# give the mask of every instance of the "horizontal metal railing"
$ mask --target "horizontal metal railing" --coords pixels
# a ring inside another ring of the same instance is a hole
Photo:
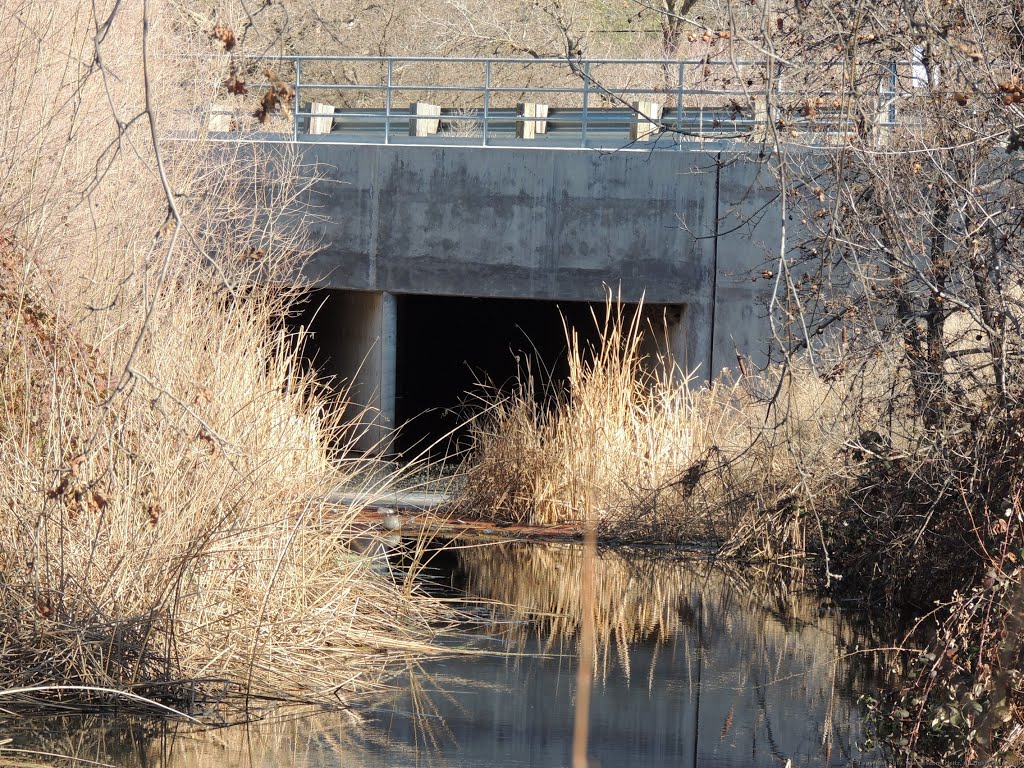
[[[813,74],[821,81],[797,84],[758,61],[491,58],[335,56],[264,56],[257,59],[230,58],[232,75],[245,93],[210,104],[206,125],[219,137],[246,131],[259,133],[264,140],[496,145],[519,144],[538,147],[680,148],[691,141],[740,140],[763,137],[769,125],[821,138],[854,130],[865,118],[851,114],[841,89],[830,83],[826,72]],[[898,66],[883,65],[878,73],[878,101],[870,122],[882,128],[894,127],[896,120]],[[287,82],[281,104],[287,104],[286,124],[257,125],[251,120],[253,99]],[[547,105],[547,116],[526,115],[516,106],[529,102]],[[417,120],[428,120],[437,127],[424,137],[411,128]],[[244,82],[250,71],[273,69],[273,78]],[[431,102],[440,114],[416,114],[415,102]],[[311,110],[311,102],[333,106],[333,116]],[[522,125],[530,123],[544,128],[523,139]],[[661,115],[648,111],[651,101],[659,104]],[[314,120],[320,129],[312,135]]]

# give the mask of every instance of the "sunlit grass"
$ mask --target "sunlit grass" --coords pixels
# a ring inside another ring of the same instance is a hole
[[[809,366],[770,370],[750,375],[722,376],[700,387],[667,356],[651,358],[644,336],[659,332],[642,322],[642,315],[609,300],[603,318],[596,318],[601,338],[593,350],[584,345],[574,329],[566,329],[570,373],[563,389],[539,380],[529,366],[523,367],[514,392],[486,391],[482,395],[485,405],[472,425],[475,451],[459,503],[461,509],[527,525],[583,524],[586,495],[595,510],[603,536],[636,540],[710,540],[769,557],[803,552],[811,520],[797,500],[811,496],[823,501],[829,487],[821,467],[844,463],[847,446],[878,418],[857,405],[864,400],[849,396],[854,376],[827,376]],[[885,378],[876,371],[871,386],[884,386]]]
[[[180,709],[253,706],[271,697],[341,702],[379,683],[387,659],[422,650],[427,609],[346,549],[345,525],[354,511],[334,509],[325,499],[339,480],[335,459],[353,440],[353,427],[338,421],[339,406],[298,363],[304,339],[284,322],[302,288],[295,275],[311,247],[304,225],[305,170],[288,154],[162,140],[165,179],[161,179],[143,105],[139,6],[122,7],[102,45],[103,71],[70,66],[95,42],[95,21],[76,2],[20,2],[0,8],[4,105],[0,201],[0,688],[36,687],[37,696],[98,705],[111,688],[167,702]],[[153,10],[149,85],[154,95],[153,119],[195,102],[181,84],[216,77],[193,60],[155,57],[160,48],[185,46]],[[164,181],[174,194],[181,221],[169,217]]]

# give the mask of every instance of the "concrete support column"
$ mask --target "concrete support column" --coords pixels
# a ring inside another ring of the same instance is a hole
[[[345,419],[355,426],[356,449],[381,454],[390,452],[395,419],[396,355],[397,345],[397,302],[393,293],[340,291],[332,294],[318,320],[318,343],[328,357],[325,373],[331,376],[338,391],[346,398]]]
[[[380,299],[381,333],[379,346],[380,354],[379,390],[380,394],[379,411],[382,433],[380,442],[387,442],[387,450],[390,451],[391,444],[390,435],[396,425],[397,340],[397,299],[394,293],[381,292]]]
[[[683,305],[681,321],[670,329],[669,337],[672,354],[685,374],[694,374],[694,384],[697,385],[713,377],[717,372],[712,367],[712,355],[714,331],[714,305],[712,301],[701,301]]]

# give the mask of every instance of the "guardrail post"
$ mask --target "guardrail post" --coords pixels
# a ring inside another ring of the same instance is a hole
[[[683,126],[683,98],[685,67],[684,63],[680,61],[678,75],[677,104],[676,127],[677,131],[676,138],[676,150],[682,150]]]
[[[295,81],[293,95],[293,141],[297,142],[299,133],[299,125],[301,74],[301,59],[295,58]]]
[[[897,80],[898,74],[896,61],[891,61],[888,66],[888,94],[889,99],[888,110],[888,127],[894,130],[897,118],[896,98],[897,86]]]
[[[590,84],[590,62],[584,63],[584,77],[583,100],[582,114],[581,135],[581,148],[586,146],[588,122],[588,108]]]
[[[630,102],[630,107],[634,114],[630,129],[630,141],[635,142],[647,142],[653,134],[656,142],[659,134],[662,114],[662,105],[656,101],[641,100]]]
[[[409,136],[424,137],[436,135],[440,128],[440,118],[442,110],[440,105],[417,101],[410,104]]]
[[[385,127],[384,144],[388,146],[390,135],[391,114],[392,100],[393,74],[393,58],[387,58],[387,81],[385,93]]]
[[[876,127],[877,143],[881,146],[886,144],[895,128],[896,114],[896,107],[897,63],[893,61],[882,66],[879,88],[879,102],[874,122]]]
[[[546,121],[550,105],[534,102],[518,102],[517,107],[516,137],[520,139],[531,140],[535,139],[537,135],[546,133],[547,128]]]
[[[308,122],[306,133],[310,135],[322,135],[331,133],[333,128],[335,109],[333,105],[314,101],[308,103],[308,110],[310,114],[306,118]]]
[[[491,59],[485,60],[485,73],[484,96],[482,126],[482,145],[487,147],[488,137],[488,123],[490,100],[491,76]]]

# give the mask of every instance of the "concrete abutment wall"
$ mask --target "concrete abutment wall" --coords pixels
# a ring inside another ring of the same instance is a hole
[[[397,301],[394,295],[386,292],[330,291],[318,293],[311,328],[313,332],[314,361],[321,377],[328,381],[345,404],[344,418],[350,423],[359,425],[356,443],[360,449],[370,452],[390,452],[395,420],[395,400],[397,332]]]

